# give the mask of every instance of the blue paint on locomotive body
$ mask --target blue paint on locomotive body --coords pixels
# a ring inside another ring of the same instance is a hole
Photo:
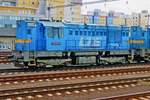
[[[132,26],[130,30],[131,33],[130,38],[129,45],[130,43],[130,49],[146,49],[147,48],[146,44],[147,46],[146,42],[147,40],[146,33],[147,35],[147,31],[145,31],[141,28],[143,27],[137,26]]]
[[[144,32],[144,37],[145,41],[144,44],[146,49],[150,49],[150,28],[146,28],[146,30]]]
[[[44,34],[45,26],[44,28],[43,24],[36,22],[32,22],[20,21],[17,23],[17,27],[16,42],[16,50],[21,51],[42,51],[46,50],[45,48],[46,46],[45,47],[46,42],[45,44],[46,39]]]
[[[82,24],[72,23],[54,22],[42,21],[34,22],[22,21],[18,21],[17,26],[17,32],[16,37],[18,40],[16,43],[16,50],[19,51],[40,51],[61,52],[65,52],[73,51],[77,52],[96,51],[111,51],[120,50],[141,49],[145,49],[150,48],[150,29],[144,30],[140,27],[136,26],[131,27],[131,28],[124,26],[101,26],[93,24]],[[30,40],[32,41],[27,41]]]
[[[110,50],[128,50],[129,48],[129,44],[127,42],[129,39],[129,28],[124,26],[110,26],[108,27],[107,38],[107,49]]]
[[[68,51],[96,51],[105,50],[106,48],[106,34],[107,28],[103,26],[90,25],[78,24],[65,24],[65,29],[64,27],[65,33],[65,50]]]

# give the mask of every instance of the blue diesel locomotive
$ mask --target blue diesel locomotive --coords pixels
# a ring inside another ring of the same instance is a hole
[[[17,30],[16,39],[15,43],[16,43],[15,65],[21,64],[26,67],[36,66],[41,67],[48,65],[62,65],[67,64],[76,65],[88,63],[91,64],[95,63],[96,64],[110,63],[119,62],[124,63],[135,62],[148,61],[150,57],[148,57],[150,45],[150,28],[144,29],[138,26],[126,27],[128,26],[103,26],[91,24],[68,23],[62,22],[39,21],[28,21],[22,20],[17,22]]]

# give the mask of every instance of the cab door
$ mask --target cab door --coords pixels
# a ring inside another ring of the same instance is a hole
[[[47,50],[52,51],[63,51],[64,49],[64,32],[63,27],[47,27],[46,31],[47,35],[47,43],[46,44]]]

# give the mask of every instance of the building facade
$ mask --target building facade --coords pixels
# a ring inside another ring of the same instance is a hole
[[[65,5],[74,5],[72,6],[65,7],[64,13],[65,11],[64,19],[65,21],[70,22],[82,22],[81,9],[82,0],[65,0]]]
[[[81,6],[82,0],[45,0],[45,1],[43,0],[38,1],[40,2],[39,12],[42,17],[49,19],[53,21],[60,21],[75,22],[80,22],[82,21],[81,12]]]
[[[93,24],[106,25],[110,25],[108,26],[115,25],[119,26],[122,25],[126,25],[130,27],[131,26],[140,26],[144,28],[148,26],[150,26],[150,13],[146,10],[141,11],[141,13],[132,13],[131,15],[127,15],[121,12],[119,12],[111,11],[107,13],[100,10],[96,10],[98,9],[94,10],[92,13],[91,11],[86,14],[88,15],[84,15],[84,22]]]
[[[36,16],[39,3],[38,4],[38,0],[0,0],[0,50],[13,50],[14,48],[14,42],[16,34],[16,24],[17,20],[32,19],[38,19],[38,17]]]
[[[129,14],[127,18],[126,16],[127,21],[127,25],[130,26],[140,26],[144,28],[150,25],[150,13],[146,10],[144,10],[140,13],[132,13],[130,16]]]
[[[51,19],[53,21],[59,21],[63,20],[64,16],[64,0],[46,0],[46,7],[47,11],[46,12],[46,16],[49,18],[47,19]]]

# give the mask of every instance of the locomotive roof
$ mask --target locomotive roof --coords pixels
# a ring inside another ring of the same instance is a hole
[[[79,23],[75,23],[61,22],[57,22],[43,21],[38,21],[41,23],[45,26],[48,27],[65,27],[63,26],[68,25],[73,26],[71,25],[75,26],[73,25],[77,26],[76,25],[82,26],[87,25],[93,27],[94,26],[99,27],[99,26],[103,27],[107,27],[105,26],[104,26],[96,24],[89,24]],[[110,28],[116,28],[119,27],[117,28],[121,27],[121,26],[108,26]],[[124,27],[128,28],[126,26],[122,26],[123,27]]]
[[[42,25],[49,27],[47,26],[58,27],[63,27],[65,25],[61,22],[54,22],[44,21],[40,21],[40,23],[44,24]]]
[[[101,26],[97,24],[89,24],[79,23],[75,23],[61,22],[56,22],[44,21],[40,21],[40,24],[41,22],[44,26],[48,26],[59,27],[63,27],[65,25],[82,25],[95,26]],[[104,27],[105,27],[105,26],[104,25]]]

